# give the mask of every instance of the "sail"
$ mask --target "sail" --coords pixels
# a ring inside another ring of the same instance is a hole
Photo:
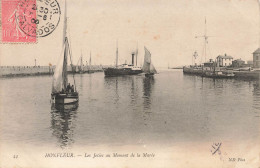
[[[57,65],[56,63],[55,71],[53,76],[52,85],[52,93],[56,93],[61,91],[63,87],[63,78],[62,80],[63,74],[63,68],[64,64],[63,66],[64,61],[63,56],[64,56],[63,53],[64,53],[63,51],[60,57],[59,57]],[[62,50],[64,51],[65,45],[64,45]]]
[[[144,61],[143,66],[143,71],[146,73],[150,73],[150,68],[151,60],[151,56],[150,52],[145,48],[147,47],[144,47],[145,51]]]
[[[58,60],[58,63],[56,64],[55,71],[53,76],[52,87],[52,93],[57,93],[62,91],[63,88],[65,91],[67,84],[68,80],[67,75],[67,59],[69,46],[68,45],[68,40],[66,36],[67,22],[67,18],[66,11],[67,9],[66,4],[66,0],[65,1],[65,6],[64,23],[63,33],[62,50],[61,55]]]
[[[55,72],[53,76],[52,89],[52,93],[57,93],[63,90],[61,89],[64,89],[65,91],[68,82],[67,73],[67,65],[68,47],[68,42],[66,37],[65,42],[65,43],[62,50],[64,50],[63,51],[55,68]]]
[[[151,62],[150,67],[150,73],[156,74],[157,72],[153,64]]]

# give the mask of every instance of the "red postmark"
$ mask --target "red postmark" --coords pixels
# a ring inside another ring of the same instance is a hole
[[[1,33],[2,38],[1,41],[4,42],[36,42],[36,36],[31,36],[28,34],[26,34],[24,30],[22,30],[20,19],[21,18],[27,18],[36,19],[36,10],[28,10],[31,9],[36,4],[36,0],[22,0],[24,1],[18,0],[2,0],[1,3],[1,15],[2,35]],[[27,25],[23,25],[25,30],[26,28],[27,32],[34,31],[33,28],[34,26],[36,30],[36,25],[32,23],[31,25],[28,25],[29,21],[28,19]]]

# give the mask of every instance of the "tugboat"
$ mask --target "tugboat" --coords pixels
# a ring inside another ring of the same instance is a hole
[[[144,61],[143,68],[143,72],[144,72],[146,77],[152,76],[157,73],[157,72],[153,64],[152,65],[151,57],[151,53],[146,49],[148,48],[144,47],[145,52]]]
[[[52,102],[56,105],[64,105],[78,103],[79,98],[75,83],[74,74],[73,75],[73,79],[74,85],[70,85],[68,82],[67,71],[67,58],[69,54],[70,56],[70,60],[72,60],[71,57],[71,52],[67,35],[67,11],[66,0],[65,0],[65,4],[64,23],[63,35],[62,52],[61,57],[58,62],[56,66],[55,71],[53,78],[52,85],[52,91],[51,96]],[[71,61],[71,65],[72,67],[72,63]]]
[[[134,60],[135,54],[133,51],[132,56],[132,64],[129,65],[125,63],[126,64],[118,65],[118,48],[117,46],[116,55],[116,67],[105,68],[104,71],[105,76],[113,76],[130,75],[135,75],[139,74],[143,72],[141,67],[138,67],[137,64],[137,53],[138,53],[136,50],[136,65],[134,65]]]

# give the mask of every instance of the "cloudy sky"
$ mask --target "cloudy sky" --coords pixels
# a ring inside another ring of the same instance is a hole
[[[202,56],[203,44],[203,39],[196,39],[195,36],[204,34],[205,16],[207,19],[207,34],[215,37],[209,38],[209,47],[208,58],[214,58],[219,55],[227,53],[235,58],[240,58],[244,60],[252,60],[252,52],[259,47],[259,9],[257,0],[95,0],[67,0],[68,10],[68,25],[69,37],[71,42],[73,57],[73,63],[77,64],[82,50],[84,62],[89,59],[89,53],[92,52],[92,63],[97,64],[115,64],[116,41],[118,40],[119,54],[119,62],[123,63],[126,59],[129,64],[131,60],[131,52],[135,50],[138,42],[139,53],[138,60],[140,64],[143,62],[144,50],[144,45],[150,50],[155,66],[160,67],[174,66],[191,64],[192,52],[197,51],[200,57]],[[34,65],[34,59],[37,59],[37,64],[41,65],[56,64],[58,58],[61,52],[62,33],[64,8],[64,0],[57,0],[61,8],[61,20],[57,28],[53,33],[46,37],[38,38],[38,44],[0,44],[0,65]]]

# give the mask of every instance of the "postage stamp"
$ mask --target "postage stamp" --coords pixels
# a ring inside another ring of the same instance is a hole
[[[38,37],[43,37],[47,36],[53,32],[59,23],[60,19],[60,8],[58,2],[55,0],[1,0],[1,42],[8,42],[36,42]]]

